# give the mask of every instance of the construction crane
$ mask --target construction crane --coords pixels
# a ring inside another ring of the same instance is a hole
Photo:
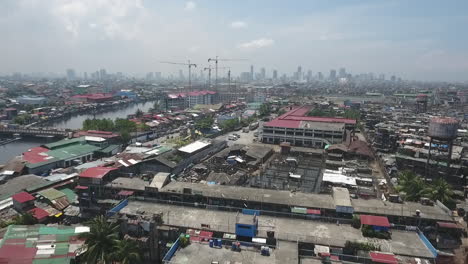
[[[188,62],[189,63],[168,62],[170,61],[158,61],[161,63],[170,64],[179,65],[183,65],[188,66],[189,78],[189,87],[190,91],[192,90],[191,79],[191,68],[194,67],[196,68],[197,66],[197,64],[191,63],[189,59]]]
[[[208,88],[212,87],[211,86],[211,74],[212,68],[210,64],[209,66],[204,68],[205,71],[208,70]],[[230,67],[218,67],[218,69],[228,69],[228,77],[230,83],[230,76],[231,70],[230,72]],[[230,88],[230,85],[229,86]]]
[[[215,61],[215,86],[217,90],[218,88],[218,61],[248,61],[248,59],[221,59],[217,56],[214,58],[210,58],[209,57],[208,62]]]

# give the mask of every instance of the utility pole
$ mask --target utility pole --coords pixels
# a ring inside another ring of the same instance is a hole
[[[181,63],[165,61],[160,61],[160,63],[172,64],[177,65],[183,65],[188,66],[189,78],[189,87],[190,91],[192,91],[191,76],[191,68],[194,67],[196,68],[197,66],[197,64],[191,63],[189,59],[188,62],[189,63]]]

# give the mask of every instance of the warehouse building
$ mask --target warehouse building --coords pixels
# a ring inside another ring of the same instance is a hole
[[[303,106],[291,110],[288,112],[271,121],[264,124],[263,127],[262,142],[267,143],[278,144],[282,142],[289,142],[291,145],[298,146],[322,148],[327,145],[342,143],[346,137],[346,130],[353,130],[356,124],[356,120],[343,118],[316,117],[312,116],[307,116],[307,114],[312,108],[308,106]]]

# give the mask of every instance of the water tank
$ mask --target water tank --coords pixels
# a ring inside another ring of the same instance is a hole
[[[459,123],[457,119],[445,117],[437,117],[430,120],[428,134],[431,138],[446,140],[455,139],[457,136],[457,132]]]
[[[420,94],[416,97],[416,101],[419,102],[427,102],[428,98],[429,97],[425,94]]]

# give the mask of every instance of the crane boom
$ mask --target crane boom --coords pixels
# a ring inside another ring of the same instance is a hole
[[[196,68],[197,66],[197,64],[191,63],[189,59],[188,62],[188,63],[171,62],[169,61],[159,61],[159,63],[171,64],[176,65],[183,65],[188,66],[189,74],[189,89],[192,90],[191,79],[191,68],[194,67]]]

